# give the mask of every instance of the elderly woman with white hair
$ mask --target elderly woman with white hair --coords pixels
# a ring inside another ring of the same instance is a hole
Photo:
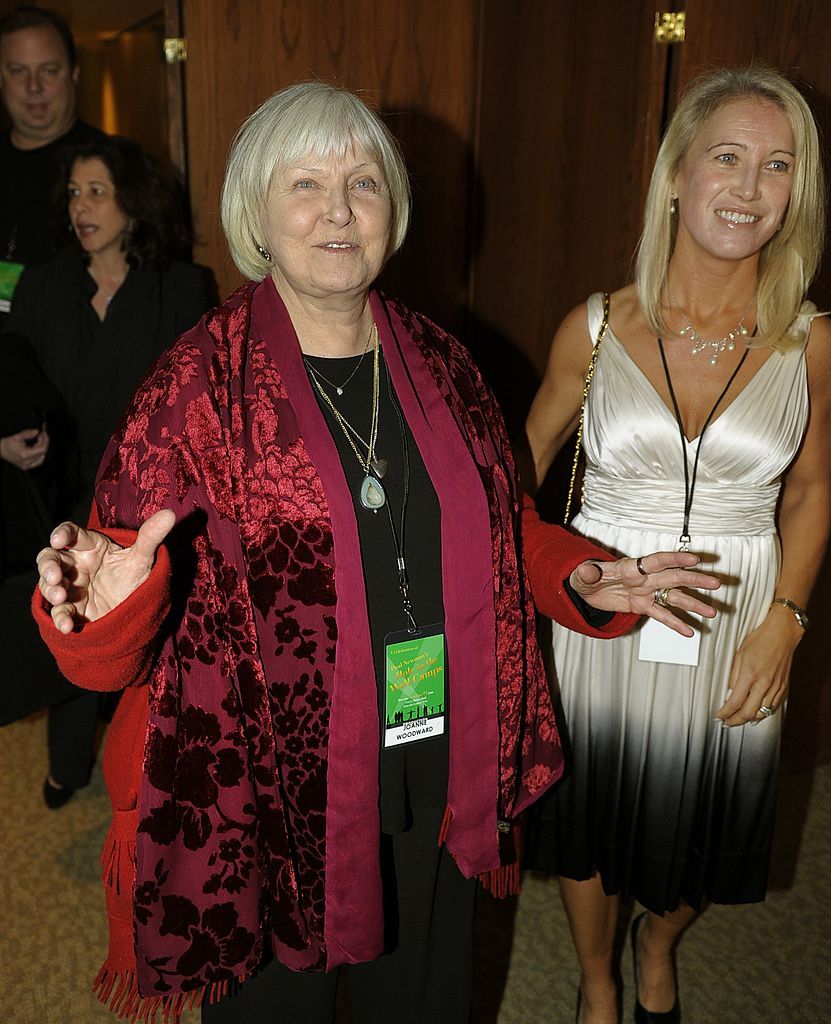
[[[173,346],[145,382],[101,463],[90,530],[62,523],[41,555],[41,596],[34,601],[42,632],[72,681],[102,690],[127,685],[103,762],[116,812],[103,858],[112,941],[96,990],[123,1017],[178,1016],[183,1007],[202,1003],[205,1022],[332,1021],[339,966],[347,964],[355,1021],[466,1022],[471,1002],[471,928],[477,875],[503,891],[516,871],[508,822],[561,775],[563,756],[534,634],[534,609],[518,544],[520,503],[511,454],[497,407],[464,349],[436,326],[373,289],[377,274],[405,237],[409,212],[409,185],[397,147],[382,123],[353,93],[308,82],[274,95],[243,124],[230,154],[221,213],[232,256],[250,281]],[[631,626],[632,613],[590,623],[595,609],[653,613],[685,630],[673,614],[650,604],[655,587],[719,585],[690,571],[696,556],[661,553],[617,561],[582,539],[535,527],[541,593],[562,621],[603,636]]]
[[[598,293],[569,315],[555,336],[545,380],[531,408],[527,431],[540,482],[580,414],[587,363],[595,368],[584,409],[585,482],[582,509],[572,525],[587,538],[626,554],[657,547],[696,551],[724,577],[723,614],[686,640],[653,623],[604,645],[554,627],[554,655],[573,759],[571,776],[546,802],[531,850],[532,863],[557,871],[582,973],[577,1019],[583,1024],[618,1022],[620,1007],[613,954],[619,900],[635,898],[647,911],[636,916],[631,929],[637,1024],[673,1024],[681,1018],[673,958],[680,935],[707,902],[740,903],[764,899],[776,800],[778,751],[793,654],[809,622],[805,609],[828,539],[831,492],[831,328],[804,296],[822,256],[826,198],[816,125],[804,98],[781,74],[764,67],[710,71],[694,82],[674,113],[653,169],[635,282],[608,297]],[[655,599],[675,607],[682,599],[681,591],[658,591]]]

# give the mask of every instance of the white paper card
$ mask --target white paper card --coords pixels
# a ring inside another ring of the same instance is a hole
[[[639,657],[640,661],[694,666],[698,665],[701,634],[696,630],[692,638],[684,637],[657,620],[648,617],[640,630]]]

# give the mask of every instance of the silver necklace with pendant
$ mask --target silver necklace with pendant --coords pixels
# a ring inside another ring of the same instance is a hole
[[[331,381],[318,370],[313,367],[307,361],[306,366],[315,374],[315,376],[330,386],[335,391],[338,396],[342,396],[345,389],[358,372],[369,349],[369,344],[370,340],[377,331],[374,322],[373,326],[368,335],[364,349],[355,367],[343,383],[338,385]],[[362,442],[365,446],[367,442]]]
[[[386,496],[381,480],[387,468],[386,460],[377,457],[375,447],[377,440],[380,407],[379,396],[380,387],[379,360],[380,350],[377,325],[373,324],[374,349],[372,403],[369,440],[364,439],[337,408],[321,384],[321,379],[334,386],[317,372],[308,360],[303,359],[310,373],[312,382],[340,426],[365,475],[360,491],[360,500],[363,507],[375,513],[386,504]],[[355,439],[367,450],[366,456],[362,455],[356,444]]]
[[[671,295],[671,301],[680,309],[687,322],[685,326],[677,332],[679,336],[693,342],[690,351],[693,356],[705,351],[709,353],[709,362],[711,366],[716,366],[720,355],[726,351],[733,352],[736,347],[736,340],[748,337],[750,333],[744,322],[755,299],[755,293],[740,318],[737,326],[719,339],[709,340],[703,337],[693,325],[685,309]]]

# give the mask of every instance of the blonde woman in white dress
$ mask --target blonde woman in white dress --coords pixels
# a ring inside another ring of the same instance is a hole
[[[829,438],[831,434],[831,328],[804,298],[821,256],[826,200],[816,127],[802,95],[774,70],[753,67],[712,72],[694,82],[672,119],[654,168],[634,283],[610,296],[608,321],[586,407],[583,440],[587,464],[582,507],[573,528],[621,555],[688,546],[725,584],[716,601],[722,613],[714,621],[694,622],[695,638],[672,643],[656,624],[610,642],[578,636],[554,626],[554,657],[573,757],[571,776],[552,798],[531,859],[557,870],[581,970],[577,1015],[579,1024],[617,1023],[621,1010],[612,950],[620,900],[635,899],[648,909],[632,923],[637,1024],[674,1024],[681,1019],[674,960],[678,939],[707,901],[738,903],[764,899],[773,822],[779,742],[792,658],[809,622],[805,608],[825,550],[829,527]],[[588,361],[604,317],[600,292],[568,315],[555,337],[545,378],[531,410],[526,429],[539,484],[577,423]],[[656,591],[656,601],[678,606],[680,591]]]

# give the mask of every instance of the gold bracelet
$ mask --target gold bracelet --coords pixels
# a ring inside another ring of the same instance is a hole
[[[777,597],[771,603],[771,608],[775,605],[780,605],[790,610],[803,630],[807,630],[810,624],[808,616],[805,610],[787,597]]]

